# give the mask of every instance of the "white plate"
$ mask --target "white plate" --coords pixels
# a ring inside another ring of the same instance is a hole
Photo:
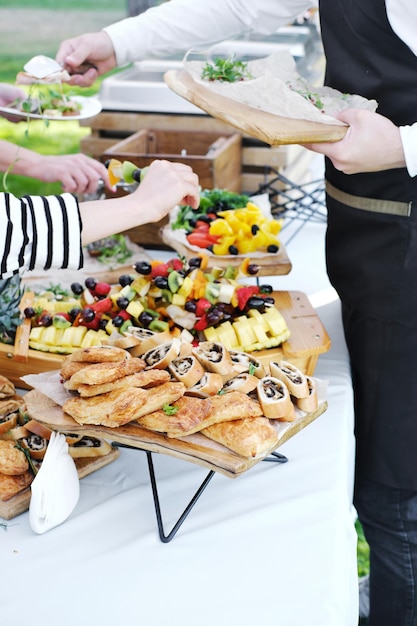
[[[40,119],[58,121],[66,121],[79,120],[93,117],[101,111],[102,107],[101,103],[97,98],[93,97],[71,96],[71,100],[72,100],[81,104],[81,110],[77,115],[65,116],[52,116],[23,112],[11,107],[0,107],[0,112],[5,114],[12,115],[28,119]]]

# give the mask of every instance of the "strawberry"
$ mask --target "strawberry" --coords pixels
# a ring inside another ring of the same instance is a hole
[[[161,276],[166,277],[168,276],[170,267],[167,263],[161,263],[152,267],[151,276],[151,278],[155,278],[157,276]]]
[[[108,312],[112,309],[113,303],[111,299],[107,297],[100,300],[91,305],[90,304],[90,308],[94,310],[97,314],[99,312],[102,313]]]
[[[107,296],[111,289],[111,285],[105,282],[97,282],[93,290],[94,295],[97,297]]]
[[[178,271],[183,269],[184,265],[180,258],[173,258],[168,261],[167,265],[174,270]]]
[[[197,317],[202,317],[208,309],[212,306],[210,302],[205,298],[199,298],[196,303],[196,308],[195,313]]]

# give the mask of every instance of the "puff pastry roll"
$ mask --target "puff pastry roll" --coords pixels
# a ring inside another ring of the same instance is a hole
[[[296,405],[299,409],[308,413],[314,412],[318,407],[318,397],[316,384],[313,378],[307,376],[308,390],[308,395],[302,398],[296,398],[295,401]]]
[[[147,366],[141,358],[132,358],[115,362],[103,362],[91,364],[72,375],[70,379],[65,384],[66,388],[70,390],[77,390],[78,386],[83,384],[92,385],[110,383],[125,376],[141,371]]]
[[[210,405],[208,401],[196,397],[182,396],[171,405],[172,411],[168,413],[161,409],[148,414],[137,420],[138,424],[144,428],[158,432],[162,432],[173,438],[179,437],[183,437],[201,430],[202,424],[207,417],[210,409]]]
[[[18,413],[9,413],[9,414],[1,416],[0,417],[0,435],[2,435],[15,428],[17,424],[18,417]]]
[[[110,453],[113,447],[105,440],[89,436],[83,436],[76,442],[68,446],[68,452],[72,458],[86,458],[104,456]]]
[[[209,438],[225,446],[234,452],[246,458],[263,457],[277,446],[278,440],[278,435],[276,430],[267,418],[263,417],[255,417],[227,422],[221,422],[204,429],[201,433]]]
[[[147,390],[142,390],[145,395],[145,403],[136,411],[135,420],[145,415],[163,408],[165,405],[169,405],[176,401],[184,395],[186,388],[184,384],[179,382],[168,382]]]
[[[291,395],[297,398],[307,397],[308,393],[308,385],[307,378],[296,366],[286,361],[282,360],[278,362],[271,361],[269,365],[271,375],[285,383],[289,390]]]
[[[13,383],[3,375],[0,375],[0,399],[6,398],[14,395],[16,391]]]
[[[198,383],[187,389],[186,394],[190,396],[195,396],[201,398],[205,398],[216,395],[223,387],[223,379],[221,375],[213,372],[206,372],[202,377]]]
[[[226,380],[232,377],[235,373],[231,357],[228,351],[223,344],[215,342],[205,341],[207,342],[201,342],[197,347],[193,348],[193,353],[207,371],[213,372],[219,374]]]
[[[19,443],[26,449],[28,450],[31,458],[38,460],[42,460],[45,456],[48,444],[48,440],[45,438],[33,433],[32,433],[27,436],[19,439]]]
[[[28,470],[23,473],[18,475],[7,475],[3,473],[0,473],[0,501],[6,502],[16,495],[21,492],[33,482],[33,475],[32,471]]]
[[[107,362],[111,361],[113,362],[130,358],[131,357],[130,353],[123,349],[115,346],[94,346],[87,348],[81,348],[72,353],[65,358],[65,361],[72,361],[94,363]]]
[[[248,354],[240,351],[230,350],[229,353],[231,357],[233,365],[233,368],[237,373],[248,372],[258,378],[262,378],[266,375],[266,371],[263,365],[259,360]]]
[[[271,419],[277,419],[283,421],[294,421],[295,417],[294,406],[287,386],[280,380],[271,376],[266,376],[258,381],[257,392],[260,404],[264,415]]]
[[[257,388],[258,380],[259,380],[256,376],[252,375],[247,372],[243,372],[225,382],[224,386],[222,388],[222,392],[227,393],[233,391],[239,391],[248,394]]]
[[[175,359],[168,365],[168,369],[174,378],[180,382],[184,383],[188,389],[199,382],[203,376],[205,372],[204,368],[195,356],[190,355],[188,356],[183,356]]]
[[[145,370],[129,375],[124,376],[114,381],[93,385],[81,384],[77,386],[78,393],[83,397],[90,397],[111,391],[117,389],[136,387],[147,388],[170,381],[170,373],[164,370],[153,369],[151,370]],[[66,382],[63,387],[67,387]]]
[[[142,328],[130,327],[127,334],[135,337],[140,342],[129,350],[131,355],[136,357],[144,355],[145,353],[162,344],[172,341],[173,338],[169,329],[162,332],[157,332]]]
[[[148,367],[160,369],[166,369],[171,362],[179,356],[181,343],[176,337],[170,341],[161,344],[144,353],[142,357]]]
[[[118,427],[127,423],[135,419],[138,409],[142,407],[146,400],[146,394],[145,390],[138,388],[130,388],[128,389],[119,389],[95,396],[84,398],[78,396],[68,399],[63,405],[63,411],[70,415],[74,420],[80,424],[90,424],[101,425],[109,427]]]

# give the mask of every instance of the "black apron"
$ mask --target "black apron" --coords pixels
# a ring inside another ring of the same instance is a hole
[[[405,168],[366,174],[346,175],[338,171],[326,160],[326,178],[336,188],[356,196],[413,203],[410,216],[399,216],[355,209],[328,197],[328,225],[326,239],[326,255],[329,278],[341,297],[346,338],[351,359],[355,399],[355,430],[357,442],[357,478],[371,479],[390,486],[417,490],[417,177],[411,178]],[[394,33],[387,19],[385,0],[320,0],[320,15],[323,43],[327,59],[326,84],[346,93],[356,93],[379,102],[378,112],[392,120],[396,125],[408,125],[417,121],[417,57]]]

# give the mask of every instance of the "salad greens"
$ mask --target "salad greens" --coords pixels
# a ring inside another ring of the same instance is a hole
[[[200,197],[200,204],[197,210],[188,205],[183,205],[180,207],[176,218],[171,225],[172,230],[183,229],[189,231],[193,230],[196,221],[209,214],[216,214],[221,211],[243,208],[247,205],[249,199],[248,195],[219,189],[202,190]]]

